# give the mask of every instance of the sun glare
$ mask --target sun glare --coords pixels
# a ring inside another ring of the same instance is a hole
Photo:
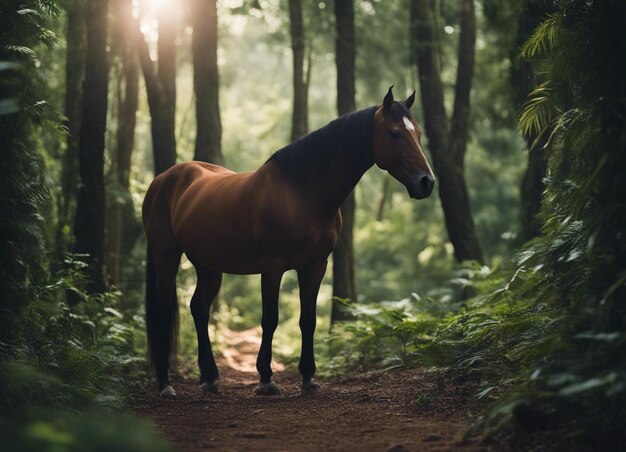
[[[161,8],[171,6],[175,6],[173,1],[171,0],[146,0],[146,2],[150,8],[157,10]]]
[[[171,10],[171,14],[176,14],[176,9],[178,2],[171,0],[133,0],[133,14],[135,18],[139,20],[140,28],[148,44],[152,58],[156,58],[158,35],[158,18],[159,13]]]
[[[142,17],[141,18],[153,16],[157,14],[161,11],[171,9],[173,14],[178,6],[179,2],[175,0],[133,0],[133,13],[136,18]]]

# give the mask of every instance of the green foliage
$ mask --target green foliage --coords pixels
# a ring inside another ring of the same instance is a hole
[[[125,397],[132,384],[145,384],[145,373],[139,364],[144,359],[138,359],[135,338],[144,333],[143,317],[129,314],[127,318],[117,309],[119,294],[111,293],[89,298],[84,292],[79,259],[73,257],[67,261],[70,270],[37,288],[37,300],[30,302],[21,313],[18,324],[12,326],[20,332],[17,342],[3,344],[0,351],[4,359],[0,371],[0,431],[12,450],[33,450],[61,448],[65,450],[81,450],[95,447],[106,451],[115,446],[130,450],[164,449],[164,444],[143,424],[119,412],[126,407]],[[73,291],[81,301],[78,305],[70,307],[63,302],[65,291]]]
[[[626,327],[625,297],[626,249],[623,233],[626,223],[626,207],[617,200],[624,197],[621,188],[626,181],[623,170],[626,160],[624,127],[626,66],[621,56],[626,50],[626,39],[623,34],[626,9],[621,2],[573,2],[559,2],[560,11],[546,20],[536,31],[524,48],[526,56],[536,59],[537,71],[553,89],[534,92],[532,97],[545,96],[554,106],[555,117],[544,117],[528,106],[523,113],[544,128],[552,121],[556,128],[549,146],[549,175],[543,213],[543,236],[529,245],[523,254],[522,265],[537,268],[540,279],[533,288],[534,302],[548,301],[551,308],[564,317],[558,333],[568,348],[558,353],[548,353],[526,386],[532,391],[543,391],[529,397],[525,394],[511,402],[515,408],[536,400],[547,406],[571,406],[577,409],[561,415],[560,422],[578,422],[583,416],[593,420],[579,432],[588,442],[600,444],[609,440],[624,445],[624,407],[626,403],[626,343],[623,338]]]
[[[530,136],[535,134],[540,135],[546,131],[560,113],[553,100],[553,89],[548,84],[544,83],[533,91],[529,97],[528,101],[524,105],[520,115],[520,130],[526,135]]]
[[[45,88],[39,79],[41,60],[37,57],[41,47],[55,45],[56,37],[47,27],[50,15],[58,12],[56,1],[3,2],[0,26],[0,134],[3,162],[0,166],[0,298],[0,432],[5,450],[163,450],[167,447],[146,425],[119,413],[125,405],[125,395],[129,384],[142,378],[143,373],[137,366],[135,339],[137,328],[143,325],[141,317],[127,313],[125,317],[117,308],[119,292],[90,298],[85,295],[84,282],[80,278],[80,256],[68,256],[63,273],[57,274],[50,270],[44,215],[48,215],[50,202],[45,170],[40,151],[40,136],[59,129],[57,118],[45,99]],[[70,291],[80,303],[71,307],[65,303],[65,296]]]
[[[524,45],[522,48],[522,56],[527,57],[525,58],[533,57],[539,54],[545,54],[554,50],[559,44],[559,34],[561,30],[560,22],[562,19],[562,14],[552,14],[538,26],[529,40]]]
[[[351,337],[348,350],[359,352],[363,363],[383,365],[382,357],[394,356],[396,362],[422,362],[447,367],[454,377],[477,379],[485,389],[479,394],[484,397],[496,387],[508,388],[487,413],[480,427],[492,437],[526,447],[558,443],[580,448],[621,449],[625,447],[626,367],[626,242],[626,209],[622,190],[626,183],[626,67],[625,4],[615,1],[557,1],[557,13],[548,17],[537,29],[522,51],[531,60],[541,84],[530,96],[521,113],[520,126],[526,134],[554,130],[546,147],[549,158],[542,216],[542,236],[525,245],[511,268],[489,272],[476,271],[465,280],[479,294],[465,302],[456,313],[439,316],[416,317],[414,302],[403,308],[388,303],[355,311],[360,317],[342,330]]]
[[[36,126],[44,121],[49,110],[46,102],[39,98],[34,91],[33,75],[36,69],[37,57],[33,47],[41,42],[50,43],[54,37],[44,26],[46,13],[56,10],[54,2],[32,2],[10,2],[3,8],[0,20],[0,61],[3,65],[3,75],[0,79],[0,101],[4,105],[0,114],[0,141],[3,152],[3,163],[0,167],[0,210],[2,214],[0,221],[0,296],[6,308],[0,315],[0,338],[9,339],[11,335],[10,324],[17,309],[30,296],[29,289],[32,282],[41,280],[45,273],[45,262],[44,249],[45,233],[40,212],[43,205],[47,200],[47,190],[43,182],[42,162],[33,145]]]

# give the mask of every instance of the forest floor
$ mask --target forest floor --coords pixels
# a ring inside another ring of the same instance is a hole
[[[150,421],[180,450],[315,450],[402,451],[485,450],[476,439],[463,439],[464,434],[481,409],[476,397],[476,386],[443,384],[438,373],[418,368],[382,372],[378,371],[347,377],[318,380],[322,386],[321,392],[311,396],[300,396],[299,373],[274,363],[274,379],[283,393],[277,396],[255,396],[252,391],[257,382],[255,363],[259,342],[256,331],[246,331],[227,335],[226,348],[217,363],[220,368],[220,394],[214,395],[200,390],[190,364],[182,366],[171,382],[179,396],[174,400],[160,399],[154,386],[136,393],[134,410],[137,415]]]

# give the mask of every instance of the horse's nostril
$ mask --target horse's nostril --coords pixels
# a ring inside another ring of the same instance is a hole
[[[423,193],[426,194],[430,194],[432,191],[434,184],[434,180],[431,176],[425,175],[421,177],[420,182],[420,187]]]

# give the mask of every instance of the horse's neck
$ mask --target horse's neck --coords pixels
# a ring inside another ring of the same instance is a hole
[[[373,164],[371,149],[372,143],[371,138],[375,108],[370,108],[338,119],[278,152],[267,162],[270,168],[276,166],[277,170],[282,173],[283,179],[300,193],[305,202],[303,207],[314,210],[322,215],[333,215],[354,188],[362,176]]]
[[[333,153],[334,159],[315,179],[314,186],[310,188],[309,196],[314,203],[322,210],[329,212],[333,212],[337,210],[355,187],[363,175],[374,164],[357,160],[360,154],[343,150],[339,150]]]

